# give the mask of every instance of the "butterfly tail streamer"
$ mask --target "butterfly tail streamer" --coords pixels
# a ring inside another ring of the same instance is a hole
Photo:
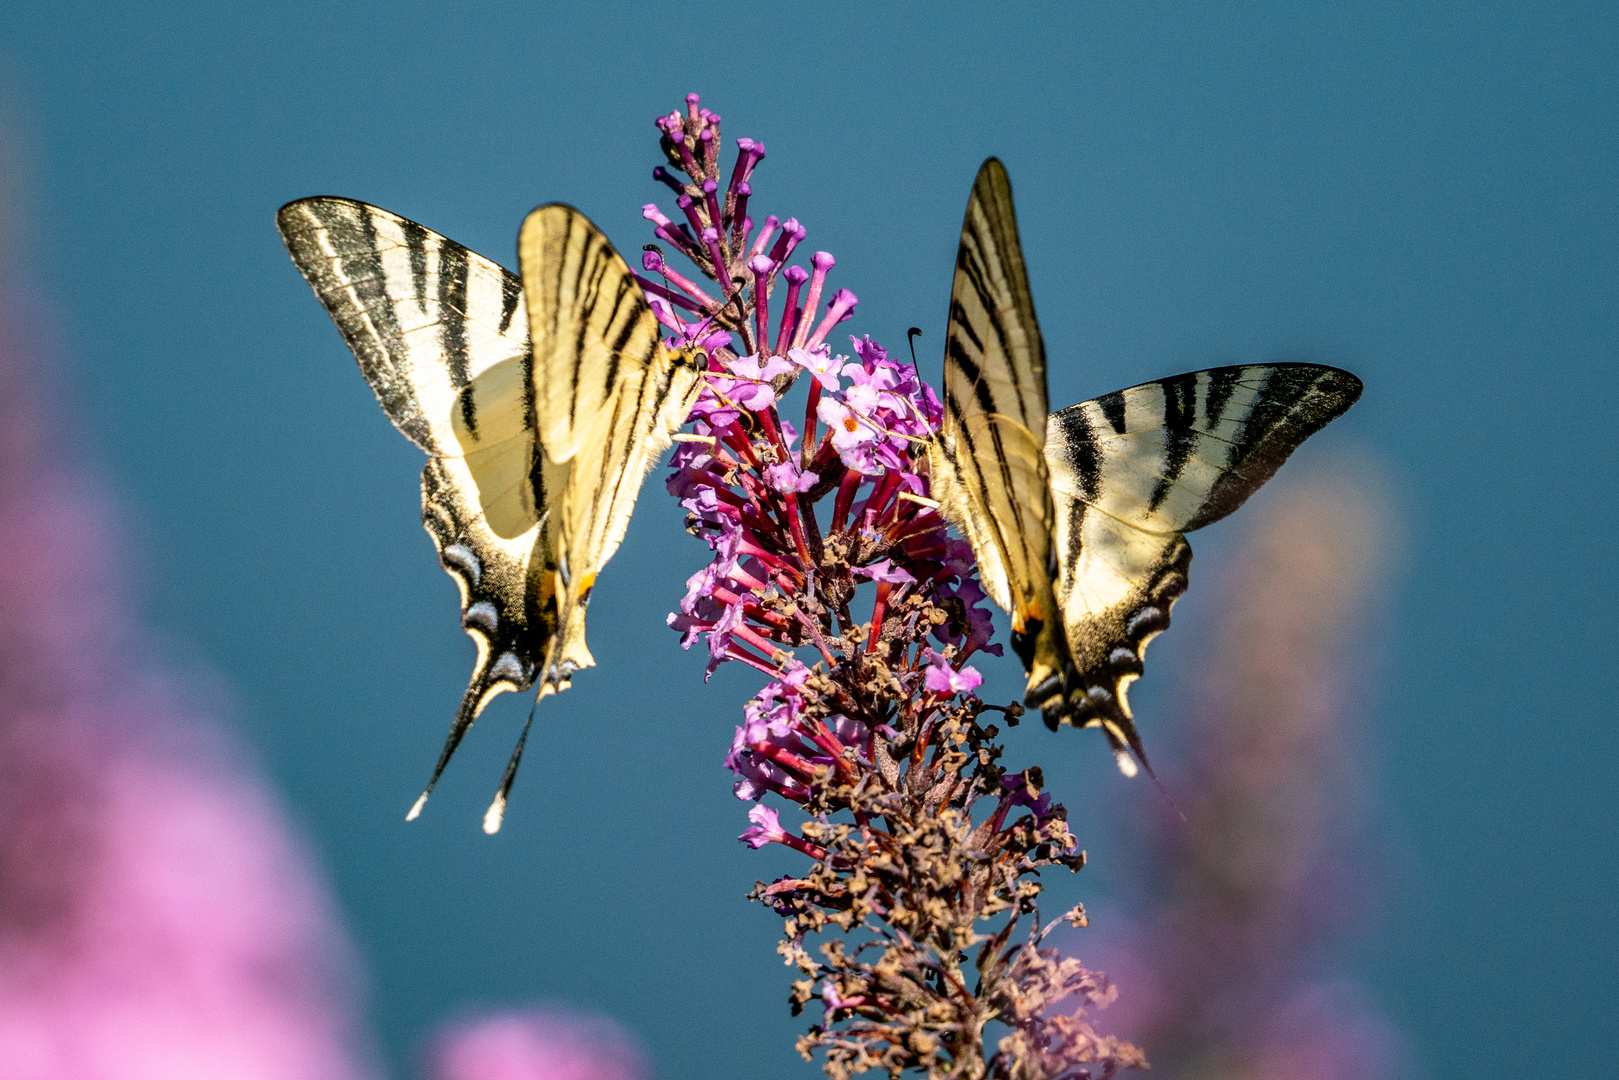
[[[519,685],[481,666],[465,693],[428,784],[407,815],[406,820],[411,821],[417,818],[464,737],[489,701],[505,690],[525,690],[528,684]]]
[[[540,697],[544,696],[543,689],[535,699],[501,780],[496,795],[484,817],[483,830],[487,835],[494,835],[500,830],[506,805],[526,744]]]

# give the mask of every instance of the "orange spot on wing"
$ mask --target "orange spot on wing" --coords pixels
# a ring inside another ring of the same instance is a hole
[[[1020,633],[1024,632],[1028,622],[1045,623],[1045,617],[1042,607],[1038,600],[1030,600],[1022,603],[1014,604],[1012,615],[1012,629]]]

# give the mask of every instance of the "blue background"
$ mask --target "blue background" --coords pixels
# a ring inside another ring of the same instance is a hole
[[[1619,10],[1610,4],[1227,3],[861,6],[322,3],[231,5],[13,2],[0,11],[0,93],[22,135],[29,226],[12,255],[36,289],[41,336],[58,338],[82,422],[61,436],[104,464],[140,526],[151,616],[173,649],[222,671],[239,693],[240,721],[320,854],[370,968],[373,1016],[395,1074],[407,1075],[423,1032],[455,1008],[548,998],[613,1014],[643,1036],[665,1078],[816,1074],[794,1056],[774,918],[741,896],[788,861],[732,842],[746,821],[719,763],[752,678],[728,671],[707,688],[662,621],[704,555],[654,481],[591,607],[591,642],[600,666],[543,709],[505,831],[492,841],[476,828],[524,709],[508,696],[476,728],[422,821],[402,822],[438,749],[473,653],[454,621],[454,593],[417,521],[418,452],[390,428],[274,233],[274,209],[308,193],[348,194],[401,212],[510,265],[516,224],[539,201],[574,202],[629,251],[649,239],[638,206],[659,196],[652,117],[696,88],[735,136],[766,142],[754,207],[798,216],[863,301],[851,328],[896,345],[918,323],[934,371],[959,217],[977,163],[993,152],[1010,167],[1058,405],[1194,366],[1291,356],[1336,362],[1364,376],[1365,400],[1304,453],[1357,447],[1386,461],[1408,519],[1404,583],[1390,620],[1376,722],[1399,855],[1381,928],[1354,957],[1429,1077],[1473,1077],[1525,1063],[1546,1077],[1604,1076],[1619,1047],[1614,673],[1615,367],[1619,321]],[[1119,778],[1095,742],[1022,728],[1013,750],[1125,812],[1157,796]],[[1094,864],[1065,895],[1107,895],[1112,833],[1075,820]],[[1157,680],[1150,671],[1136,702],[1149,717]]]

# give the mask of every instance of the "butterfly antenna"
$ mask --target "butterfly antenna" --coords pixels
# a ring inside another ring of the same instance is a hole
[[[1184,825],[1188,822],[1187,816],[1179,805],[1170,794],[1162,782],[1143,758],[1142,763],[1160,795],[1171,809]]]
[[[537,691],[522,732],[504,773],[496,796],[485,814],[483,828],[486,834],[495,835],[501,827],[505,808],[524,749],[541,694]]]
[[[718,318],[729,304],[729,298],[726,304],[722,305],[698,323],[696,329],[686,334],[688,340],[695,340],[704,334],[709,324]],[[656,252],[659,257],[660,266],[663,266],[664,256],[662,248],[656,244],[649,243],[643,245],[643,251]],[[680,291],[673,289],[666,273],[660,269],[658,273],[663,282],[665,288],[671,291]],[[745,320],[745,311],[742,316]]]
[[[923,331],[918,327],[912,326],[907,331],[907,337],[910,349],[913,365],[913,371],[916,375],[919,386],[921,383],[921,378],[915,352],[915,338],[923,335]]]

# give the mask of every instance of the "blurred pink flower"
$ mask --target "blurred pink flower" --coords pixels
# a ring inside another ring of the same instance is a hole
[[[1142,915],[1126,930],[1113,917],[1092,935],[1111,938],[1110,947],[1091,950],[1122,990],[1113,1018],[1119,1030],[1144,1047],[1158,1073],[1232,1080],[1339,1080],[1396,1073],[1401,1057],[1398,1034],[1380,1019],[1368,993],[1340,970],[1332,947],[1366,919],[1377,898],[1377,864],[1369,842],[1364,719],[1376,667],[1367,640],[1367,620],[1382,591],[1393,520],[1361,464],[1294,473],[1273,483],[1240,520],[1246,529],[1232,549],[1241,554],[1203,589],[1212,600],[1199,646],[1191,646],[1181,682],[1185,716],[1178,755],[1165,755],[1165,786],[1186,817],[1167,807],[1142,834]]]
[[[155,659],[151,640],[129,615],[110,500],[72,459],[73,436],[53,413],[23,310],[0,267],[0,618],[0,1001],[0,1074],[10,1080],[352,1080],[375,1075],[355,1021],[359,989],[336,913],[269,790],[235,759],[197,684]]]
[[[630,1035],[608,1020],[558,1011],[534,1010],[498,1014],[487,1018],[451,1026],[441,1034],[430,1053],[429,1080],[644,1080],[649,1073],[642,1055]]]

